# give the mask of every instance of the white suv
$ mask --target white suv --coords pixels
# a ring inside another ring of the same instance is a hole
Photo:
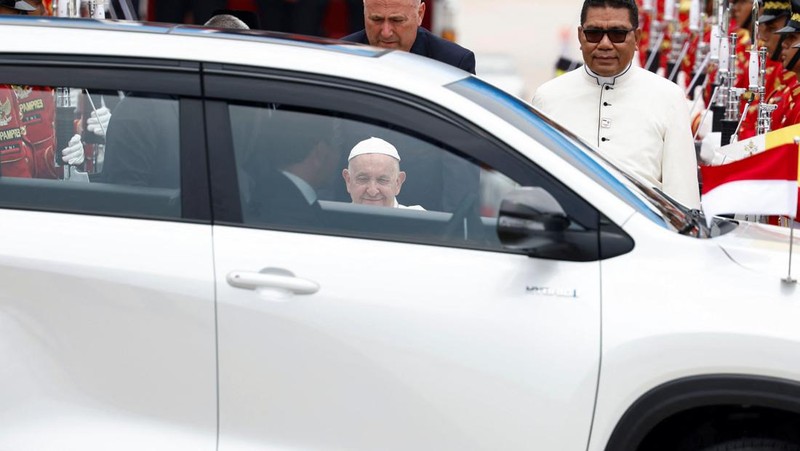
[[[654,190],[634,184],[568,132],[509,95],[461,71],[414,55],[309,38],[141,24],[13,17],[0,19],[0,89],[3,124],[0,180],[0,450],[439,450],[797,450],[800,442],[800,290],[788,278],[789,229],[717,219],[712,226]],[[395,145],[407,177],[397,200],[425,211],[352,204],[341,177],[352,145],[372,135]],[[84,162],[65,168],[57,155],[74,133],[82,135]],[[111,112],[110,122],[90,130],[88,120],[103,107]],[[34,159],[34,177],[10,170],[30,163]],[[27,122],[13,128],[14,104]],[[43,132],[51,125],[54,136],[22,144]]]

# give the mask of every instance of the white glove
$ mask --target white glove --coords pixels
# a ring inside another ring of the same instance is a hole
[[[109,109],[105,107],[102,107],[92,112],[90,117],[87,121],[87,130],[98,136],[104,137],[108,129],[108,125],[111,117],[111,113]]]
[[[704,89],[702,85],[694,86],[693,99],[698,100],[696,109],[701,110],[707,109],[706,108],[704,96]]]
[[[721,156],[718,149],[721,147],[721,132],[709,132],[703,140],[702,139],[700,154],[700,159],[703,164],[710,165],[718,165],[722,163]]]
[[[70,140],[67,147],[61,151],[63,162],[70,165],[81,165],[84,161],[84,150],[80,134],[75,134]]]
[[[703,114],[698,113],[703,120],[699,125],[698,139],[701,140],[710,135],[712,131],[713,122],[713,118],[714,114],[713,111],[709,111],[703,119]]]
[[[685,71],[679,69],[679,70],[676,76],[676,84],[684,90],[685,90],[688,85],[689,80]]]

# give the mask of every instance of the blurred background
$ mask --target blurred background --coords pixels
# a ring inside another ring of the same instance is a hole
[[[576,31],[579,21],[582,0],[458,0],[458,12],[456,16],[457,43],[476,52],[478,75],[522,98],[529,101],[537,87],[555,75],[555,64],[562,54],[573,60],[581,59]],[[502,69],[495,66],[514,66]],[[519,89],[515,88],[518,83],[522,85]]]

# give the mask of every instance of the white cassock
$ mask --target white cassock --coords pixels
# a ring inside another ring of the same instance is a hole
[[[697,174],[697,160],[691,129],[688,107],[683,91],[674,83],[641,68],[630,66],[616,77],[599,77],[584,66],[549,81],[538,87],[532,102],[533,106],[597,148],[601,154],[647,183],[660,189],[690,208],[699,208],[700,204]]]

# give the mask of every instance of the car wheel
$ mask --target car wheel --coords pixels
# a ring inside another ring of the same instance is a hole
[[[702,449],[702,451],[800,451],[800,446],[781,440],[753,438],[742,438],[718,444]]]

